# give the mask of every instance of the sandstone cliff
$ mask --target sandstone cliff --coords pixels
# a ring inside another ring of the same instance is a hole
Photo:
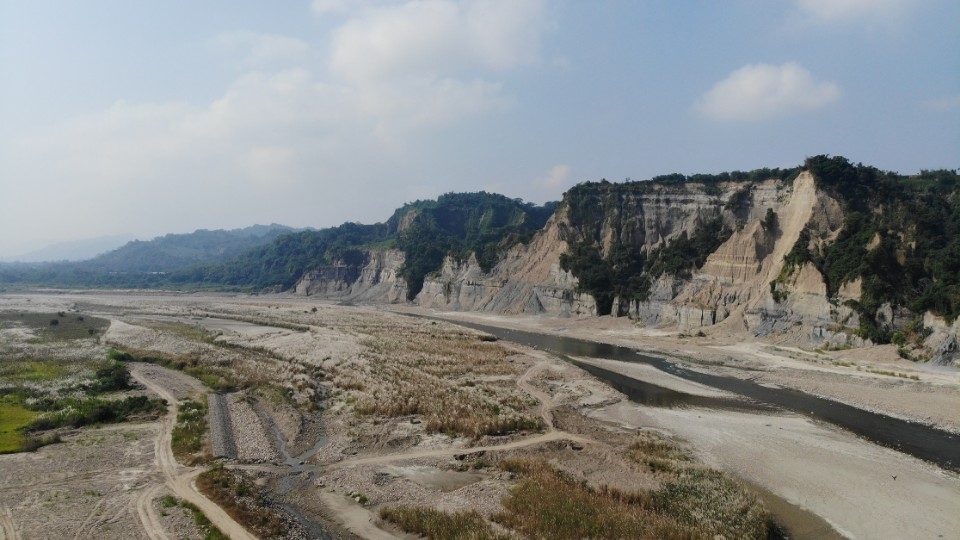
[[[398,273],[404,262],[404,254],[398,250],[368,250],[365,263],[361,266],[345,264],[341,261],[334,265],[315,268],[307,272],[297,283],[294,288],[296,294],[312,295],[352,302],[393,303],[405,301],[407,294],[407,283],[399,277]]]
[[[835,243],[845,227],[845,207],[836,190],[825,189],[809,170],[798,173],[738,181],[580,185],[569,192],[543,228],[527,241],[501,249],[494,265],[485,272],[475,253],[461,259],[447,255],[439,269],[427,275],[413,302],[425,307],[513,314],[546,314],[556,316],[627,316],[643,324],[684,332],[715,331],[775,337],[781,341],[824,347],[859,346],[870,342],[861,329],[864,315],[889,336],[908,336],[903,353],[947,363],[955,361],[960,323],[911,312],[900,302],[875,303],[867,312],[863,278],[826,276],[824,251]],[[405,302],[408,290],[403,278],[404,252],[397,250],[368,250],[364,266],[334,265],[310,270],[295,287],[298,293],[352,301]],[[879,233],[858,245],[868,253],[885,248]],[[404,215],[402,223],[409,229],[414,218]],[[820,263],[814,265],[809,254],[818,254]]]

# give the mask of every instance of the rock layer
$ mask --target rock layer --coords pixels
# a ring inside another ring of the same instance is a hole
[[[869,344],[856,335],[860,317],[848,304],[861,298],[861,280],[841,284],[836,294],[830,298],[824,278],[814,264],[786,265],[785,257],[802,238],[809,238],[808,250],[835,241],[843,226],[842,204],[820,188],[810,172],[802,172],[792,182],[776,179],[759,182],[728,182],[711,185],[638,183],[636,189],[602,192],[576,204],[580,215],[597,216],[592,220],[571,220],[572,202],[566,199],[543,228],[527,244],[518,244],[501,253],[497,265],[485,273],[474,255],[463,261],[448,256],[439,270],[428,276],[413,302],[427,308],[501,313],[583,317],[596,315],[596,300],[578,288],[578,279],[561,268],[560,259],[573,242],[593,242],[605,257],[615,249],[628,249],[648,258],[680,237],[692,238],[704,224],[719,219],[734,232],[686,279],[666,274],[651,277],[649,292],[642,298],[614,298],[612,314],[631,317],[646,325],[686,332],[716,329],[760,337],[775,334],[795,343],[830,347]],[[296,284],[297,293],[347,301],[396,304],[407,300],[407,285],[400,276],[405,256],[400,250],[369,250],[364,266],[335,265],[311,270]],[[928,316],[923,324],[934,331],[923,344],[942,363],[955,362],[959,328]],[[893,330],[903,327],[916,315],[892,308],[889,313],[877,313]]]

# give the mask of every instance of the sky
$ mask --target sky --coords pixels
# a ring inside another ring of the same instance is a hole
[[[537,203],[560,199],[565,190],[582,181],[640,179],[676,172],[690,174],[800,165],[807,156],[829,154],[905,174],[960,165],[960,3],[953,0],[316,0],[258,1],[0,0],[0,260],[53,244],[117,234],[138,237],[272,223],[308,228],[385,221],[399,205],[453,191],[491,191]]]

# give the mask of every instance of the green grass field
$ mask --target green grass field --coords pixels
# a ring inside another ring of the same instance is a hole
[[[58,379],[62,377],[67,373],[60,362],[49,360],[26,360],[22,361],[7,361],[0,363],[0,381],[17,382],[35,382],[50,381]]]
[[[23,427],[29,425],[39,413],[28,410],[18,405],[0,401],[0,454],[10,453],[22,451],[27,438],[18,430]]]

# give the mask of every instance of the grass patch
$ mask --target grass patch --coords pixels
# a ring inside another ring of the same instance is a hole
[[[653,472],[673,472],[683,463],[689,463],[690,459],[681,450],[671,443],[650,432],[643,432],[638,439],[629,445],[626,456],[633,461],[646,466]]]
[[[101,362],[62,360],[28,360],[3,362],[0,370],[0,453],[31,451],[45,445],[61,441],[58,434],[37,435],[36,432],[65,427],[80,427],[88,425],[120,422],[133,419],[155,418],[167,409],[164,401],[140,396],[117,399],[103,399],[95,396],[104,393],[128,389],[130,376],[126,366],[113,361]],[[95,369],[93,376],[88,375],[91,368]]]
[[[501,468],[521,475],[521,481],[503,501],[504,511],[492,517],[495,521],[528,537],[572,540],[586,538],[631,539],[647,538],[668,539],[686,539],[695,536],[690,528],[669,516],[657,513],[652,496],[646,493],[628,493],[608,488],[594,489],[540,460],[512,459],[501,463]]]
[[[757,497],[720,471],[689,467],[679,472],[675,478],[667,482],[659,489],[652,492],[657,510],[670,516],[708,538],[719,536],[727,538],[766,538],[774,525],[771,517]]]
[[[495,533],[490,524],[476,511],[448,513],[425,507],[399,506],[381,509],[379,514],[381,518],[396,525],[405,532],[419,534],[431,539],[468,540],[507,540],[512,537]]]
[[[167,407],[166,401],[161,399],[151,399],[144,396],[134,396],[122,399],[110,400],[95,398],[82,399],[78,398],[42,398],[29,405],[32,410],[50,411],[46,414],[37,416],[25,429],[29,431],[40,431],[63,427],[72,427],[76,428],[91,425],[123,422],[134,419],[155,419],[165,412]]]
[[[205,439],[208,427],[207,418],[207,401],[185,400],[180,403],[177,418],[177,423],[172,432],[171,448],[178,461],[191,465],[207,461],[208,456],[203,453]]]
[[[773,526],[772,519],[759,500],[751,492],[722,472],[695,466],[687,455],[675,445],[651,432],[643,432],[640,437],[628,447],[627,457],[633,461],[649,467],[652,471],[671,474],[660,489],[651,492],[655,509],[706,536],[719,535],[729,538],[764,538]]]
[[[20,452],[25,450],[28,441],[27,437],[22,430],[31,423],[39,413],[29,410],[17,404],[0,401],[0,454]]]
[[[564,539],[601,538],[711,539],[721,535],[726,538],[766,538],[773,522],[760,503],[737,484],[716,471],[687,468],[656,491],[627,492],[606,486],[594,488],[553,467],[542,460],[510,459],[500,463],[502,469],[519,474],[520,482],[503,501],[504,511],[492,517],[495,521],[527,537]]]
[[[238,522],[261,538],[284,538],[288,531],[286,524],[275,511],[265,507],[263,491],[244,477],[235,474],[218,465],[198,475],[196,485],[203,493],[222,508]]]
[[[246,381],[237,376],[235,372],[226,366],[219,366],[206,363],[197,355],[183,355],[175,356],[153,351],[146,351],[120,347],[110,349],[108,355],[111,359],[124,362],[133,361],[151,363],[183,372],[199,380],[208,387],[217,392],[231,392],[243,387],[250,385],[253,381]]]
[[[34,360],[11,361],[6,361],[0,364],[0,380],[16,383],[29,382],[44,382],[53,381],[61,378],[68,374],[61,362],[46,360]]]

